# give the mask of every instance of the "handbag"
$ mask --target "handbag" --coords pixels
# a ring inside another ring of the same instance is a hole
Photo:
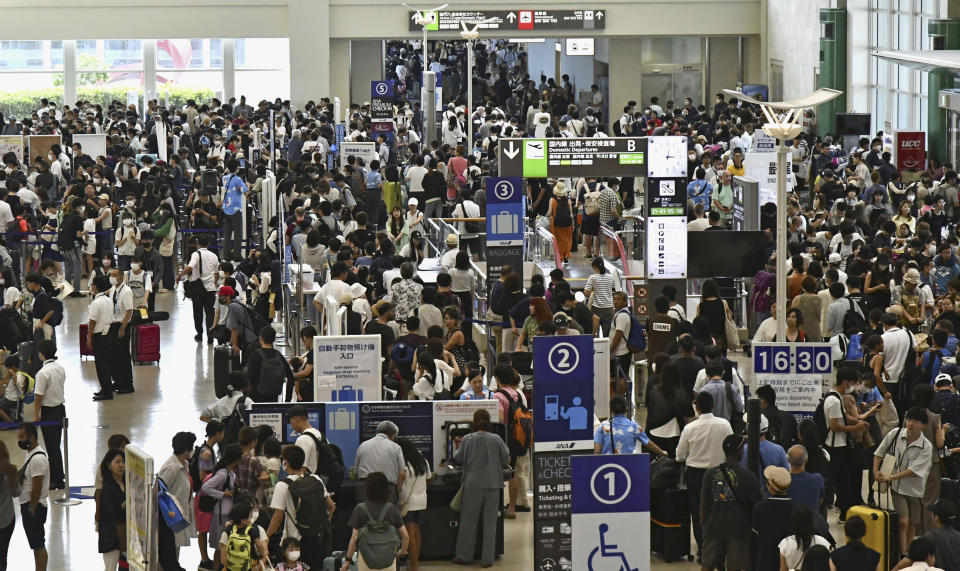
[[[202,267],[203,262],[202,257],[198,249],[197,253],[198,261],[198,270],[199,274],[197,278],[193,280],[189,280],[185,282],[183,287],[184,293],[184,297],[188,299],[193,299],[202,297],[206,290],[202,280],[203,276]]]
[[[461,485],[455,495],[450,501],[449,506],[453,511],[460,512],[461,510],[463,491],[463,486]]]
[[[728,307],[726,301],[722,302],[725,310],[724,314],[725,318],[724,328],[725,326],[725,337],[728,350],[732,349],[736,350],[741,348],[741,344],[739,336],[739,331],[737,326],[730,316]]]
[[[117,523],[115,529],[116,538],[118,550],[125,553],[127,549],[127,529],[126,522],[122,521]]]
[[[176,229],[172,228],[170,233],[161,240],[158,250],[161,256],[166,257],[173,256],[176,233]]]
[[[165,482],[160,478],[158,478],[158,508],[167,526],[173,533],[177,533],[189,527],[190,523],[185,516],[185,511],[176,497],[169,493]]]

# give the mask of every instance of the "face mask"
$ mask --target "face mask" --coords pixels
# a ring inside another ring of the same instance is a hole
[[[259,516],[259,512],[257,511],[252,511],[250,514],[250,520],[256,522]]]
[[[695,161],[696,159],[696,155],[692,153],[690,154],[688,154],[688,159],[691,161]]]
[[[18,440],[18,446],[23,450],[29,450],[31,444],[27,441],[22,441]]]
[[[0,278],[0,285],[6,284],[5,283],[5,278],[1,277]]]
[[[289,561],[296,561],[299,559],[300,555],[300,551],[291,551],[286,554]]]
[[[128,219],[124,219],[122,223],[126,226],[132,226],[133,222],[132,220]]]
[[[856,387],[850,386],[845,392],[845,394],[852,394],[856,391]]]
[[[141,267],[142,266],[138,263],[131,263],[131,270],[135,271],[139,271]]]
[[[93,181],[95,185],[99,185],[102,183],[102,179],[96,178],[94,178]]]
[[[109,280],[111,286],[117,286],[118,281],[117,278],[113,277],[110,277]]]
[[[102,266],[105,267],[105,268],[110,266],[112,262],[110,261],[112,260],[103,260],[102,262]]]
[[[224,278],[226,277],[226,273],[222,270],[218,272],[220,278]]]

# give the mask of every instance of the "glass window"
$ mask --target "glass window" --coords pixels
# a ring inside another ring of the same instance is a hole
[[[77,42],[77,70],[109,71],[119,73],[129,70],[142,70],[143,66],[142,44],[141,40],[95,40],[91,41]]]
[[[912,50],[914,45],[912,40],[913,16],[909,15],[897,15],[898,31],[897,30],[898,41],[898,49],[903,50]]]
[[[28,117],[36,108],[40,99],[45,98],[56,101],[59,106],[63,103],[63,41],[37,40],[35,41],[0,41],[0,112],[20,118]]]
[[[187,70],[222,69],[222,40],[192,39],[169,39],[157,41],[157,70]]]
[[[289,40],[285,38],[239,38],[234,41],[235,79],[235,93],[238,98],[242,95],[246,96],[248,104],[254,105],[263,98],[272,101],[277,97],[289,99],[290,89],[289,64]]]
[[[890,49],[891,47],[889,30],[890,22],[890,15],[886,13],[877,13],[877,47],[881,49]]]

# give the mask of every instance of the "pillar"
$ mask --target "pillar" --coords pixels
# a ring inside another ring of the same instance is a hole
[[[64,99],[64,103],[73,106],[78,99],[77,90],[76,40],[65,40],[63,43],[64,54],[63,52]]]
[[[609,116],[605,118],[600,128],[612,136],[611,124],[622,116],[624,106],[632,99],[638,103],[638,109],[643,109],[643,102],[641,96],[641,74],[638,69],[638,62],[640,58],[642,39],[638,37],[630,38],[611,37],[609,53],[609,100],[608,104]],[[631,73],[615,73],[615,70],[635,70]]]
[[[371,81],[384,79],[384,66],[383,41],[379,40],[351,40],[350,45],[350,101],[343,101],[344,106],[350,103],[360,104],[365,101],[369,101],[371,96]]]
[[[947,111],[939,107],[939,90],[954,87],[954,72],[942,68],[928,72],[928,104],[927,145],[929,158],[943,161],[947,159],[948,140],[947,119]],[[960,49],[960,19],[941,19],[928,21],[928,32],[933,50],[953,50]]]
[[[221,101],[228,101],[231,97],[235,97],[236,87],[235,39],[231,38],[227,38],[222,40],[223,83],[223,88],[220,95]]]
[[[301,107],[309,100],[317,100],[330,94],[330,0],[288,0],[289,26],[289,42],[291,101],[295,107]]]
[[[829,88],[841,91],[845,94],[817,107],[818,133],[822,135],[835,132],[836,122],[836,114],[846,112],[847,108],[847,12],[845,8],[825,8],[820,10],[819,15],[821,28],[819,88]]]
[[[339,97],[344,109],[348,108],[351,98],[351,41],[346,39],[331,39],[330,44],[330,87],[329,96],[332,101],[334,97]],[[343,119],[342,113],[338,121]]]

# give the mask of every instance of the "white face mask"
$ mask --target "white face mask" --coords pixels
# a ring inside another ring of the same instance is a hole
[[[125,203],[127,207],[134,207],[135,205],[135,201],[131,200],[127,200]]]
[[[133,222],[132,220],[128,219],[124,219],[122,223],[126,226],[132,226]]]
[[[116,286],[118,282],[117,278],[113,277],[110,277],[109,279],[110,283],[112,286]]]
[[[252,511],[250,514],[250,520],[254,522],[256,522],[259,516],[259,515],[258,511]]]
[[[845,392],[845,394],[853,394],[857,389],[857,387],[855,386],[850,386]]]
[[[102,179],[98,178],[94,178],[92,182],[96,185],[100,185],[102,183]]]
[[[102,261],[102,266],[106,268],[106,267],[110,267],[111,263],[112,263],[111,260],[107,259]]]
[[[131,266],[131,270],[135,271],[139,271],[141,266],[139,263],[131,263],[130,268]]]
[[[300,555],[300,551],[291,551],[287,553],[287,558],[291,561],[295,561],[299,560]]]

